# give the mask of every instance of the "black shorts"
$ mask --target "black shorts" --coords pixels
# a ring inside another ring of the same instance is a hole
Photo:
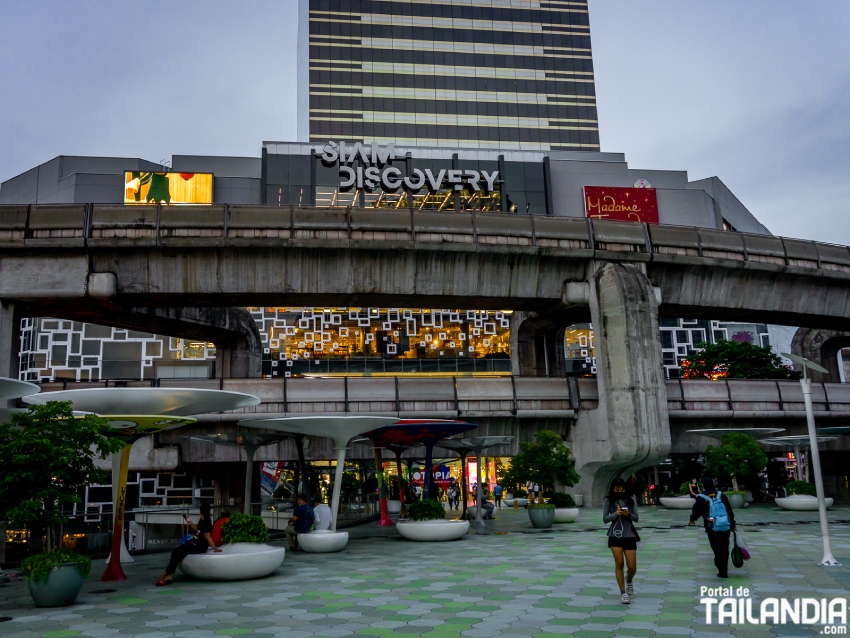
[[[624,550],[637,550],[637,543],[638,539],[634,538],[617,538],[612,536],[608,536],[608,548],[616,547],[621,548]]]

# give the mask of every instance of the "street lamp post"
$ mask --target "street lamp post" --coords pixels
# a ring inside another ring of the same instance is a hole
[[[823,558],[818,564],[822,566],[841,566],[840,562],[833,557],[830,543],[823,482],[821,471],[817,437],[811,395],[811,380],[807,375],[807,368],[823,373],[829,372],[823,367],[797,355],[781,353],[787,358],[803,367],[803,377],[800,381],[803,394],[806,412],[808,432],[810,444],[810,454],[811,474],[814,475],[823,545]]]

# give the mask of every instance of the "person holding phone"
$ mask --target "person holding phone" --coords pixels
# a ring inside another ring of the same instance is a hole
[[[637,505],[637,500],[629,488],[628,484],[621,478],[616,478],[612,481],[608,496],[603,501],[603,521],[610,524],[607,534],[608,538],[608,546],[611,550],[614,558],[616,579],[621,593],[621,604],[629,604],[634,593],[633,579],[636,573],[636,548],[640,538],[633,524],[639,520]],[[628,570],[624,578],[624,561]]]
[[[211,518],[211,508],[209,504],[205,503],[200,506],[200,517],[197,524],[193,523],[187,515],[183,517],[190,530],[194,533],[192,539],[174,549],[171,554],[170,562],[156,583],[157,587],[168,585],[173,581],[173,576],[179,563],[188,555],[205,553],[209,547],[212,547],[215,553],[219,553],[223,550],[218,548],[212,538],[213,524]]]

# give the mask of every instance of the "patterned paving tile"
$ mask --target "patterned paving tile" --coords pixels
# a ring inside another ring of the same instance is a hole
[[[585,510],[577,523],[548,531],[532,530],[525,511],[503,510],[483,534],[473,534],[457,542],[437,546],[400,541],[394,529],[365,526],[352,529],[350,546],[342,553],[326,555],[288,554],[283,566],[271,577],[255,581],[231,583],[200,582],[181,577],[170,589],[151,586],[167,556],[143,555],[126,568],[130,580],[115,584],[115,594],[94,594],[98,584],[91,578],[74,607],[46,610],[34,608],[19,578],[0,589],[0,615],[13,618],[0,626],[2,638],[63,638],[67,636],[144,636],[148,638],[206,638],[250,635],[293,638],[360,636],[407,638],[574,636],[583,638],[669,636],[758,638],[819,635],[821,627],[706,625],[698,586],[747,586],[757,600],[768,596],[831,597],[846,595],[850,587],[850,568],[820,569],[819,529],[811,515],[780,512],[773,507],[753,506],[737,514],[754,556],[726,582],[716,579],[705,535],[697,528],[684,527],[685,514],[652,508],[642,510],[636,593],[630,606],[621,605],[603,527],[593,511]],[[850,564],[850,529],[845,525],[832,525],[835,552]],[[850,520],[850,508],[837,508],[829,513],[834,520]]]

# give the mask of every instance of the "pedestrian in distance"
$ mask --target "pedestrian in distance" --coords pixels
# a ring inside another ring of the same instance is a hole
[[[495,484],[493,491],[493,495],[495,500],[495,506],[501,509],[502,493],[502,488],[499,484]]]
[[[622,604],[630,604],[634,592],[633,579],[636,573],[636,548],[640,538],[634,525],[639,519],[636,497],[632,493],[627,483],[621,478],[616,478],[612,481],[608,495],[603,501],[603,521],[610,524],[607,534],[608,538],[608,546],[611,550],[614,559],[616,580],[620,589]],[[624,577],[624,561],[628,571]]]
[[[313,526],[314,530],[329,530],[332,522],[332,512],[329,506],[323,503],[322,499],[318,497],[314,497],[312,500],[313,504]]]
[[[219,553],[223,550],[218,548],[212,538],[213,524],[211,517],[211,506],[204,502],[200,507],[200,517],[196,526],[188,516],[184,514],[184,519],[189,528],[194,534],[192,538],[172,551],[169,563],[165,570],[157,581],[156,586],[165,586],[171,584],[173,577],[178,565],[187,555],[205,553],[209,547],[212,547],[215,553]]]
[[[699,498],[698,497],[701,493],[700,484],[696,478],[692,478],[690,483],[688,485],[688,494],[694,501],[690,518],[689,526],[693,526],[698,515],[697,511]]]
[[[296,498],[297,506],[291,518],[289,519],[287,528],[284,530],[289,544],[290,550],[294,551],[298,549],[297,535],[301,533],[308,533],[313,523],[313,517],[310,510],[307,505],[307,500],[305,494],[299,493]]]
[[[716,489],[714,480],[707,478],[702,478],[704,493],[697,496],[695,508],[696,513],[691,515],[691,522],[702,516],[705,529],[712,550],[714,554],[714,563],[718,571],[717,576],[724,579],[728,577],[728,563],[730,556],[729,542],[731,533],[736,531],[736,524],[733,511],[729,500],[721,491]]]

